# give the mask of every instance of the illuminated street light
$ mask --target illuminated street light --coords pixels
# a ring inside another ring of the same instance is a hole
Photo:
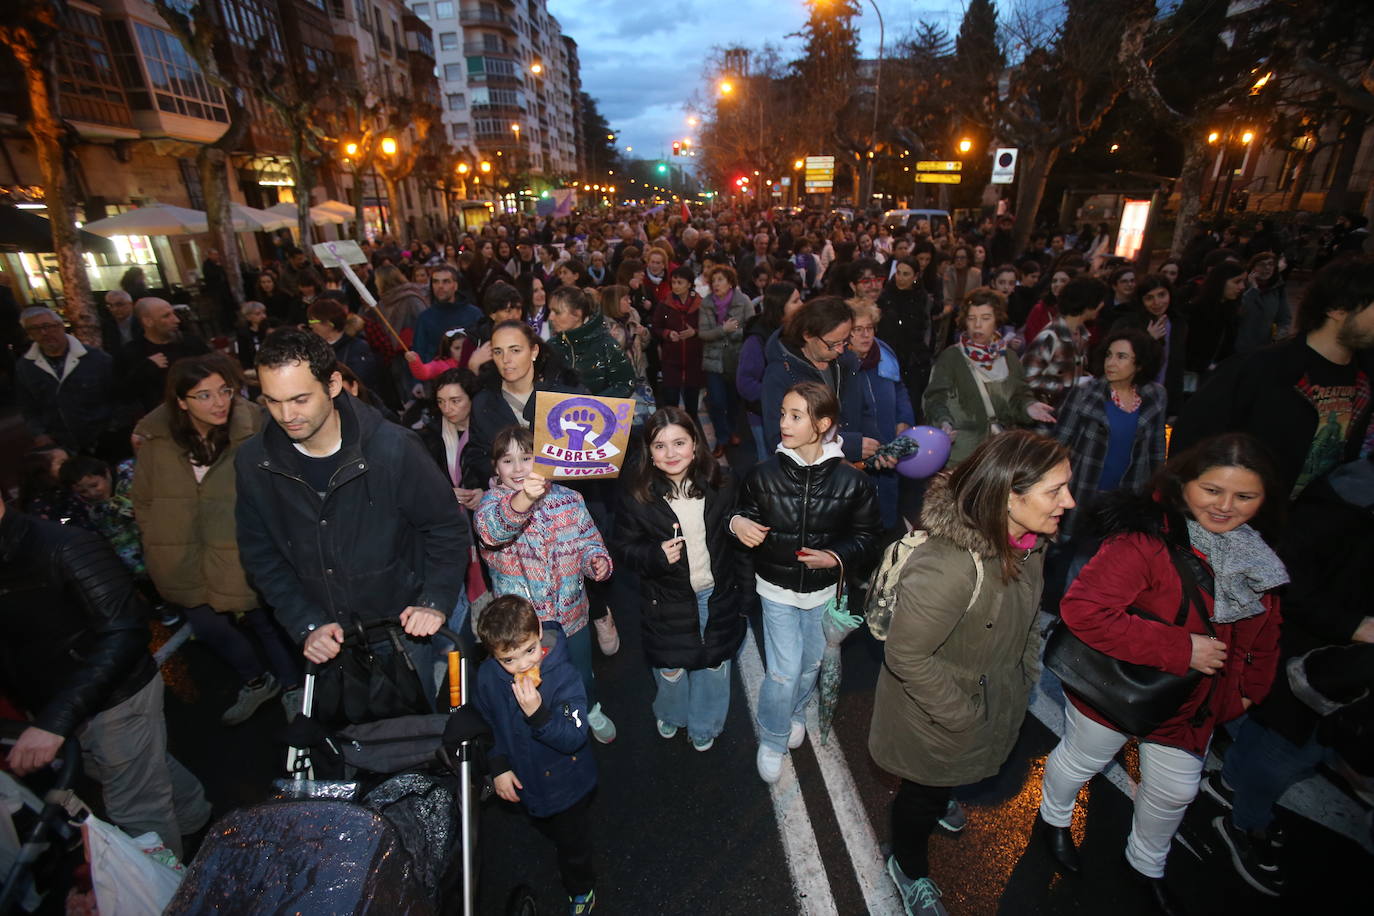
[[[616,139],[614,134],[607,134],[607,140],[612,141]]]
[[[804,165],[804,161],[802,159],[798,159],[793,162],[793,167],[795,170],[799,170],[803,169]]]
[[[634,151],[632,146],[626,146],[625,149],[626,153]]]
[[[959,141],[958,148],[961,154],[967,154],[972,149],[973,141],[968,138],[964,138]]]
[[[695,126],[699,123],[698,119],[694,116],[689,116],[685,122],[690,126]]]
[[[1254,139],[1254,132],[1247,130],[1241,136],[1241,140],[1242,144],[1249,145]]]
[[[359,148],[357,143],[353,142],[348,142],[344,147],[345,156],[352,157],[357,156]]]
[[[493,167],[489,161],[484,160],[479,164],[479,168],[481,172],[485,173],[489,173]]]
[[[392,137],[383,137],[380,143],[380,148],[383,153],[389,156],[395,156],[398,150],[398,145],[396,140]]]
[[[719,84],[719,90],[722,95],[730,95],[734,90],[734,84],[728,80],[722,80]]]
[[[1109,148],[1109,153],[1114,153],[1118,152],[1120,148],[1119,144],[1113,143]]]
[[[1214,144],[1218,142],[1220,138],[1219,132],[1215,131],[1211,131],[1207,137],[1207,142],[1210,144]]]
[[[467,175],[470,170],[470,168],[468,164],[464,162],[457,165],[457,170],[458,174],[463,175]]]
[[[513,123],[511,126],[511,130],[518,136],[521,129],[519,123]]]
[[[543,69],[542,64],[535,62],[529,68],[531,73],[538,75],[542,73]]]
[[[590,191],[591,189],[592,188],[588,185],[584,184],[583,186],[583,190],[586,191]]]

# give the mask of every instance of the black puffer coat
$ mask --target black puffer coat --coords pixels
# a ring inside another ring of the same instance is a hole
[[[742,586],[747,582],[747,562],[742,568],[743,550],[727,529],[736,504],[736,487],[727,475],[718,489],[706,489],[704,519],[714,585],[708,604],[708,616],[704,634],[700,630],[697,604],[685,547],[679,562],[669,565],[660,544],[675,536],[676,514],[658,489],[651,504],[640,503],[625,488],[616,515],[616,529],[613,547],[619,560],[639,573],[642,600],[641,616],[644,652],[652,667],[697,670],[715,666],[734,656],[744,637],[746,624],[741,605]]]
[[[103,538],[84,530],[38,519],[8,509],[0,521],[0,687],[34,715],[33,725],[66,738],[93,716],[122,702],[144,687],[158,671],[148,651],[147,608],[126,568]]]
[[[835,586],[839,576],[839,568],[810,569],[798,561],[795,553],[804,547],[836,552],[850,577],[866,574],[876,554],[882,527],[874,486],[866,475],[835,454],[814,465],[804,465],[790,454],[779,452],[751,470],[742,487],[737,514],[771,528],[762,544],[751,550],[756,573],[771,584],[803,594]]]

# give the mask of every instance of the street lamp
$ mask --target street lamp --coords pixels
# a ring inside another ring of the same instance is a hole
[[[802,159],[798,159],[794,161],[793,166],[794,170],[799,170],[803,169],[805,163]]]
[[[392,156],[396,155],[398,151],[398,145],[395,138],[388,136],[381,139],[380,144],[380,149],[385,155]]]
[[[728,80],[721,80],[718,87],[721,95],[730,95],[734,90],[734,84]]]
[[[488,160],[484,160],[479,163],[479,168],[482,173],[490,173],[492,168],[492,164]]]
[[[344,145],[344,152],[347,157],[352,158],[357,156],[359,149],[357,142],[349,142]]]
[[[1246,130],[1248,131],[1243,132],[1240,139],[1243,145],[1249,145],[1254,139],[1254,132]]]
[[[464,162],[457,165],[457,170],[458,174],[464,176],[469,173],[470,169],[469,165]]]
[[[530,72],[535,75],[540,75],[543,71],[542,64],[536,61],[529,67]]]
[[[964,138],[959,141],[958,146],[959,151],[961,154],[965,154],[969,153],[973,145],[973,141],[968,138]]]
[[[1217,131],[1211,131],[1207,137],[1207,142],[1210,144],[1215,144],[1219,141],[1220,137],[1220,133]]]

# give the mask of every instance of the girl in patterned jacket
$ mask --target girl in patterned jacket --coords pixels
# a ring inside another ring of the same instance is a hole
[[[589,607],[583,577],[605,582],[611,575],[613,561],[579,493],[548,480],[534,471],[533,432],[514,425],[501,430],[493,440],[496,479],[479,504],[474,520],[481,553],[490,570],[494,593],[522,595],[532,602],[541,620],[559,622],[566,635],[569,654],[584,682],[589,704],[588,723],[596,740],[610,744],[617,732],[595,697],[592,667],[592,636],[587,624]]]

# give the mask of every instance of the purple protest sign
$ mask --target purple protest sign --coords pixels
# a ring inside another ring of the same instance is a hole
[[[536,395],[534,434],[535,461],[539,471],[552,478],[592,477],[597,478],[613,478],[620,475],[634,413],[634,399],[539,391]]]

